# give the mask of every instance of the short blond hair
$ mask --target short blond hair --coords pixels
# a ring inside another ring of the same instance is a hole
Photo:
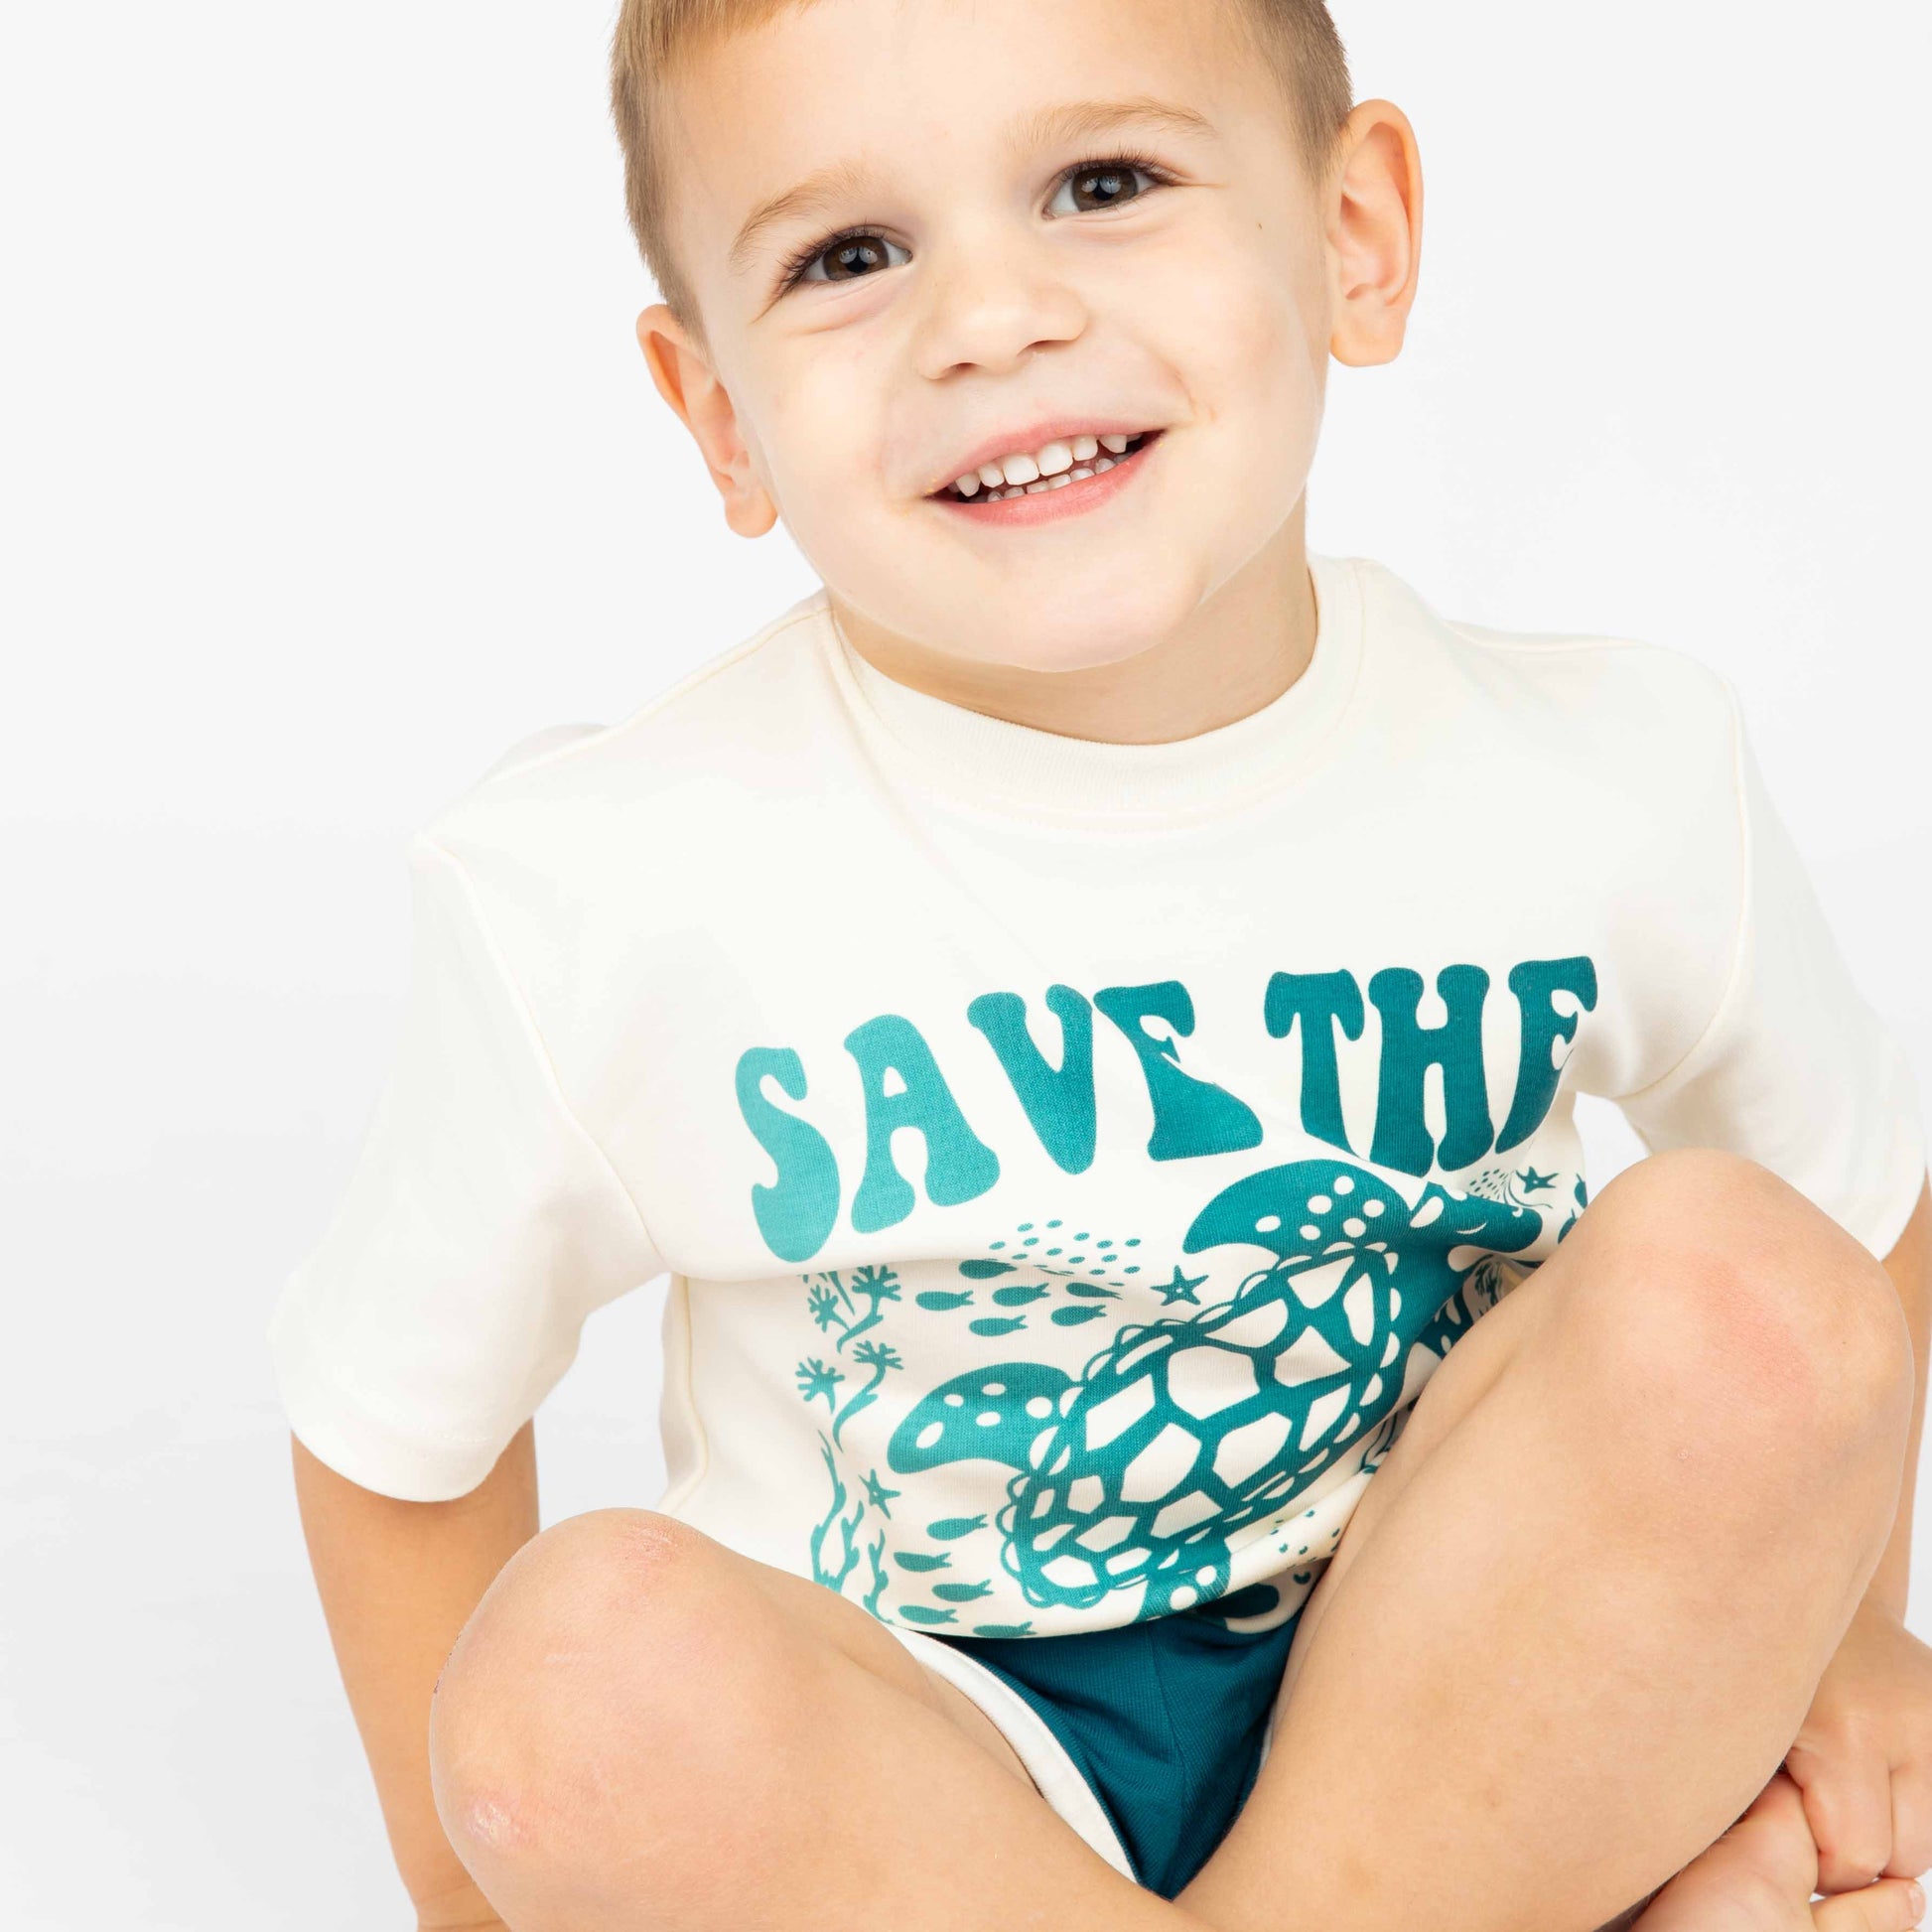
[[[702,343],[704,336],[694,294],[675,257],[669,241],[669,166],[656,138],[658,93],[679,60],[738,33],[755,30],[785,11],[814,4],[814,0],[623,0],[612,47],[611,101],[624,162],[624,186],[628,218],[643,260],[677,321]],[[1294,114],[1301,153],[1312,177],[1323,180],[1343,125],[1354,105],[1345,50],[1324,0],[1236,0],[1261,55],[1275,70]],[[1195,7],[1201,0],[1173,0],[1176,6]]]

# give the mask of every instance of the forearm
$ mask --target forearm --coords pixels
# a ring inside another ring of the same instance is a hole
[[[1922,1191],[1913,1216],[1884,1264],[1897,1292],[1911,1333],[1916,1373],[1916,1388],[1909,1441],[1892,1534],[1864,1595],[1864,1601],[1904,1619],[1910,1581],[1912,1529],[1917,1470],[1926,1403],[1928,1351],[1932,1349],[1932,1185]]]
[[[304,1530],[341,1674],[372,1772],[395,1861],[411,1898],[425,1915],[460,1902],[474,1890],[436,1816],[430,1783],[427,1732],[433,1688],[457,1636],[500,1568],[539,1529],[533,1428],[525,1425],[476,1491],[440,1504],[404,1502],[372,1493],[339,1475],[292,1438],[297,1491]]]

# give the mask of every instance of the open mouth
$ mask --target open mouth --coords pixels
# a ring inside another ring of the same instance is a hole
[[[989,464],[933,493],[931,500],[962,506],[986,505],[1032,494],[1043,494],[1084,484],[1130,464],[1163,434],[1159,429],[1128,436],[1082,437],[1048,445],[1041,451]]]

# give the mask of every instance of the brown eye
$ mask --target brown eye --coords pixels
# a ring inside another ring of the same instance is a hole
[[[1049,212],[1086,212],[1123,205],[1141,198],[1144,193],[1142,181],[1154,186],[1155,178],[1144,168],[1124,161],[1082,165],[1063,178],[1060,193],[1054,197],[1057,205],[1061,195],[1070,192],[1074,205],[1068,209],[1049,204]]]
[[[893,265],[891,252],[894,245],[876,234],[856,234],[842,237],[820,249],[801,266],[797,279],[803,281],[838,282],[861,279]],[[823,267],[824,273],[814,272]]]

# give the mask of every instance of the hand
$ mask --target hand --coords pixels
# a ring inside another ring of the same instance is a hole
[[[1869,1885],[1878,1876],[1915,1877],[1932,1866],[1932,1651],[1906,1629],[1898,1615],[1868,1601],[1861,1606],[1814,1695],[1812,1707],[1783,1766],[1800,1790],[1819,1856],[1818,1891],[1831,1895]]]
[[[1597,1932],[1904,1932],[1919,1922],[1922,1900],[1909,1880],[1891,1878],[1811,1904],[1819,1863],[1798,1788],[1782,1767],[1737,1822],[1662,1888]]]

